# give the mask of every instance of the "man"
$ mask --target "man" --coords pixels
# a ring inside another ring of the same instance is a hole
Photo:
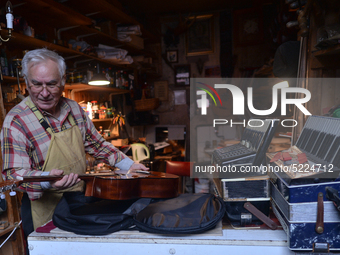
[[[5,179],[15,179],[21,176],[56,175],[64,175],[59,181],[26,183],[20,187],[28,195],[24,195],[22,209],[23,228],[26,235],[51,219],[55,208],[64,191],[79,191],[84,188],[77,174],[85,174],[86,164],[85,157],[86,153],[111,165],[126,171],[130,171],[138,169],[149,170],[144,165],[135,163],[111,144],[105,141],[95,128],[92,122],[76,101],[61,97],[64,89],[66,65],[64,59],[55,52],[45,49],[38,49],[27,52],[22,61],[22,73],[26,83],[29,96],[11,110],[6,116],[1,134],[1,145],[3,160],[3,168],[2,173]],[[29,222],[33,221],[33,226]]]

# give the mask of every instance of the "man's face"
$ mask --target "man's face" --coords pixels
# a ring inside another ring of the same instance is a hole
[[[53,115],[58,114],[57,106],[60,98],[63,92],[64,86],[61,86],[62,80],[66,77],[60,77],[58,69],[57,63],[51,60],[46,60],[48,61],[41,62],[34,65],[33,64],[29,65],[28,70],[28,78],[27,76],[28,84],[28,90],[31,98],[34,104],[41,109],[50,113]]]

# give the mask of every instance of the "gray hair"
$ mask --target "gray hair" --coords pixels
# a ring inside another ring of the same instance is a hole
[[[62,80],[62,84],[60,85],[64,86],[65,84],[65,80],[61,78],[65,75],[66,71],[66,64],[64,58],[59,55],[55,52],[47,49],[46,48],[42,48],[40,49],[32,50],[26,53],[22,60],[22,75],[24,78],[27,85],[28,85],[28,69],[30,64],[35,64],[43,62],[49,60],[51,60],[57,63],[59,71],[60,77]]]

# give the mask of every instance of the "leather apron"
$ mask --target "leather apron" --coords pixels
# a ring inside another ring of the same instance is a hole
[[[45,119],[41,113],[31,101],[27,100],[26,104],[30,107],[41,123],[45,122],[45,125],[41,125],[51,134],[51,140],[46,158],[43,166],[42,171],[50,171],[53,169],[59,169],[64,171],[64,175],[72,173],[80,174],[84,174],[86,170],[86,156],[81,132],[70,113],[67,115],[72,127],[54,134],[52,128],[47,123]],[[68,189],[60,190],[51,189],[45,190],[41,198],[37,200],[31,201],[31,207],[33,224],[35,229],[40,226],[51,220],[56,206],[62,197],[63,192],[76,191],[83,191],[84,183],[82,180],[81,182]]]

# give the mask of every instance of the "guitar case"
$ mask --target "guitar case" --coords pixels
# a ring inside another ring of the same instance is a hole
[[[128,229],[132,224],[132,218],[130,215],[124,214],[124,211],[131,207],[136,201],[134,200],[128,200],[120,201],[99,199],[92,197],[87,197],[81,192],[65,192],[62,198],[56,208],[52,219],[55,226],[63,230],[82,235],[105,235],[124,229]]]
[[[223,200],[219,197],[217,197],[212,194],[194,193],[196,194],[187,193],[171,199],[151,203],[134,216],[134,223],[140,231],[163,234],[190,234],[201,233],[214,228],[218,222],[222,219],[225,213],[225,206]]]
[[[144,198],[128,200],[107,200],[90,197],[85,197],[83,193],[77,192],[65,193],[55,210],[53,217],[53,222],[55,226],[63,230],[82,235],[106,235],[120,230],[135,229],[143,232],[169,234],[188,234],[201,233],[215,227],[218,222],[222,219],[225,213],[225,206],[222,199],[211,194],[182,194],[175,198],[167,199],[158,199]]]

